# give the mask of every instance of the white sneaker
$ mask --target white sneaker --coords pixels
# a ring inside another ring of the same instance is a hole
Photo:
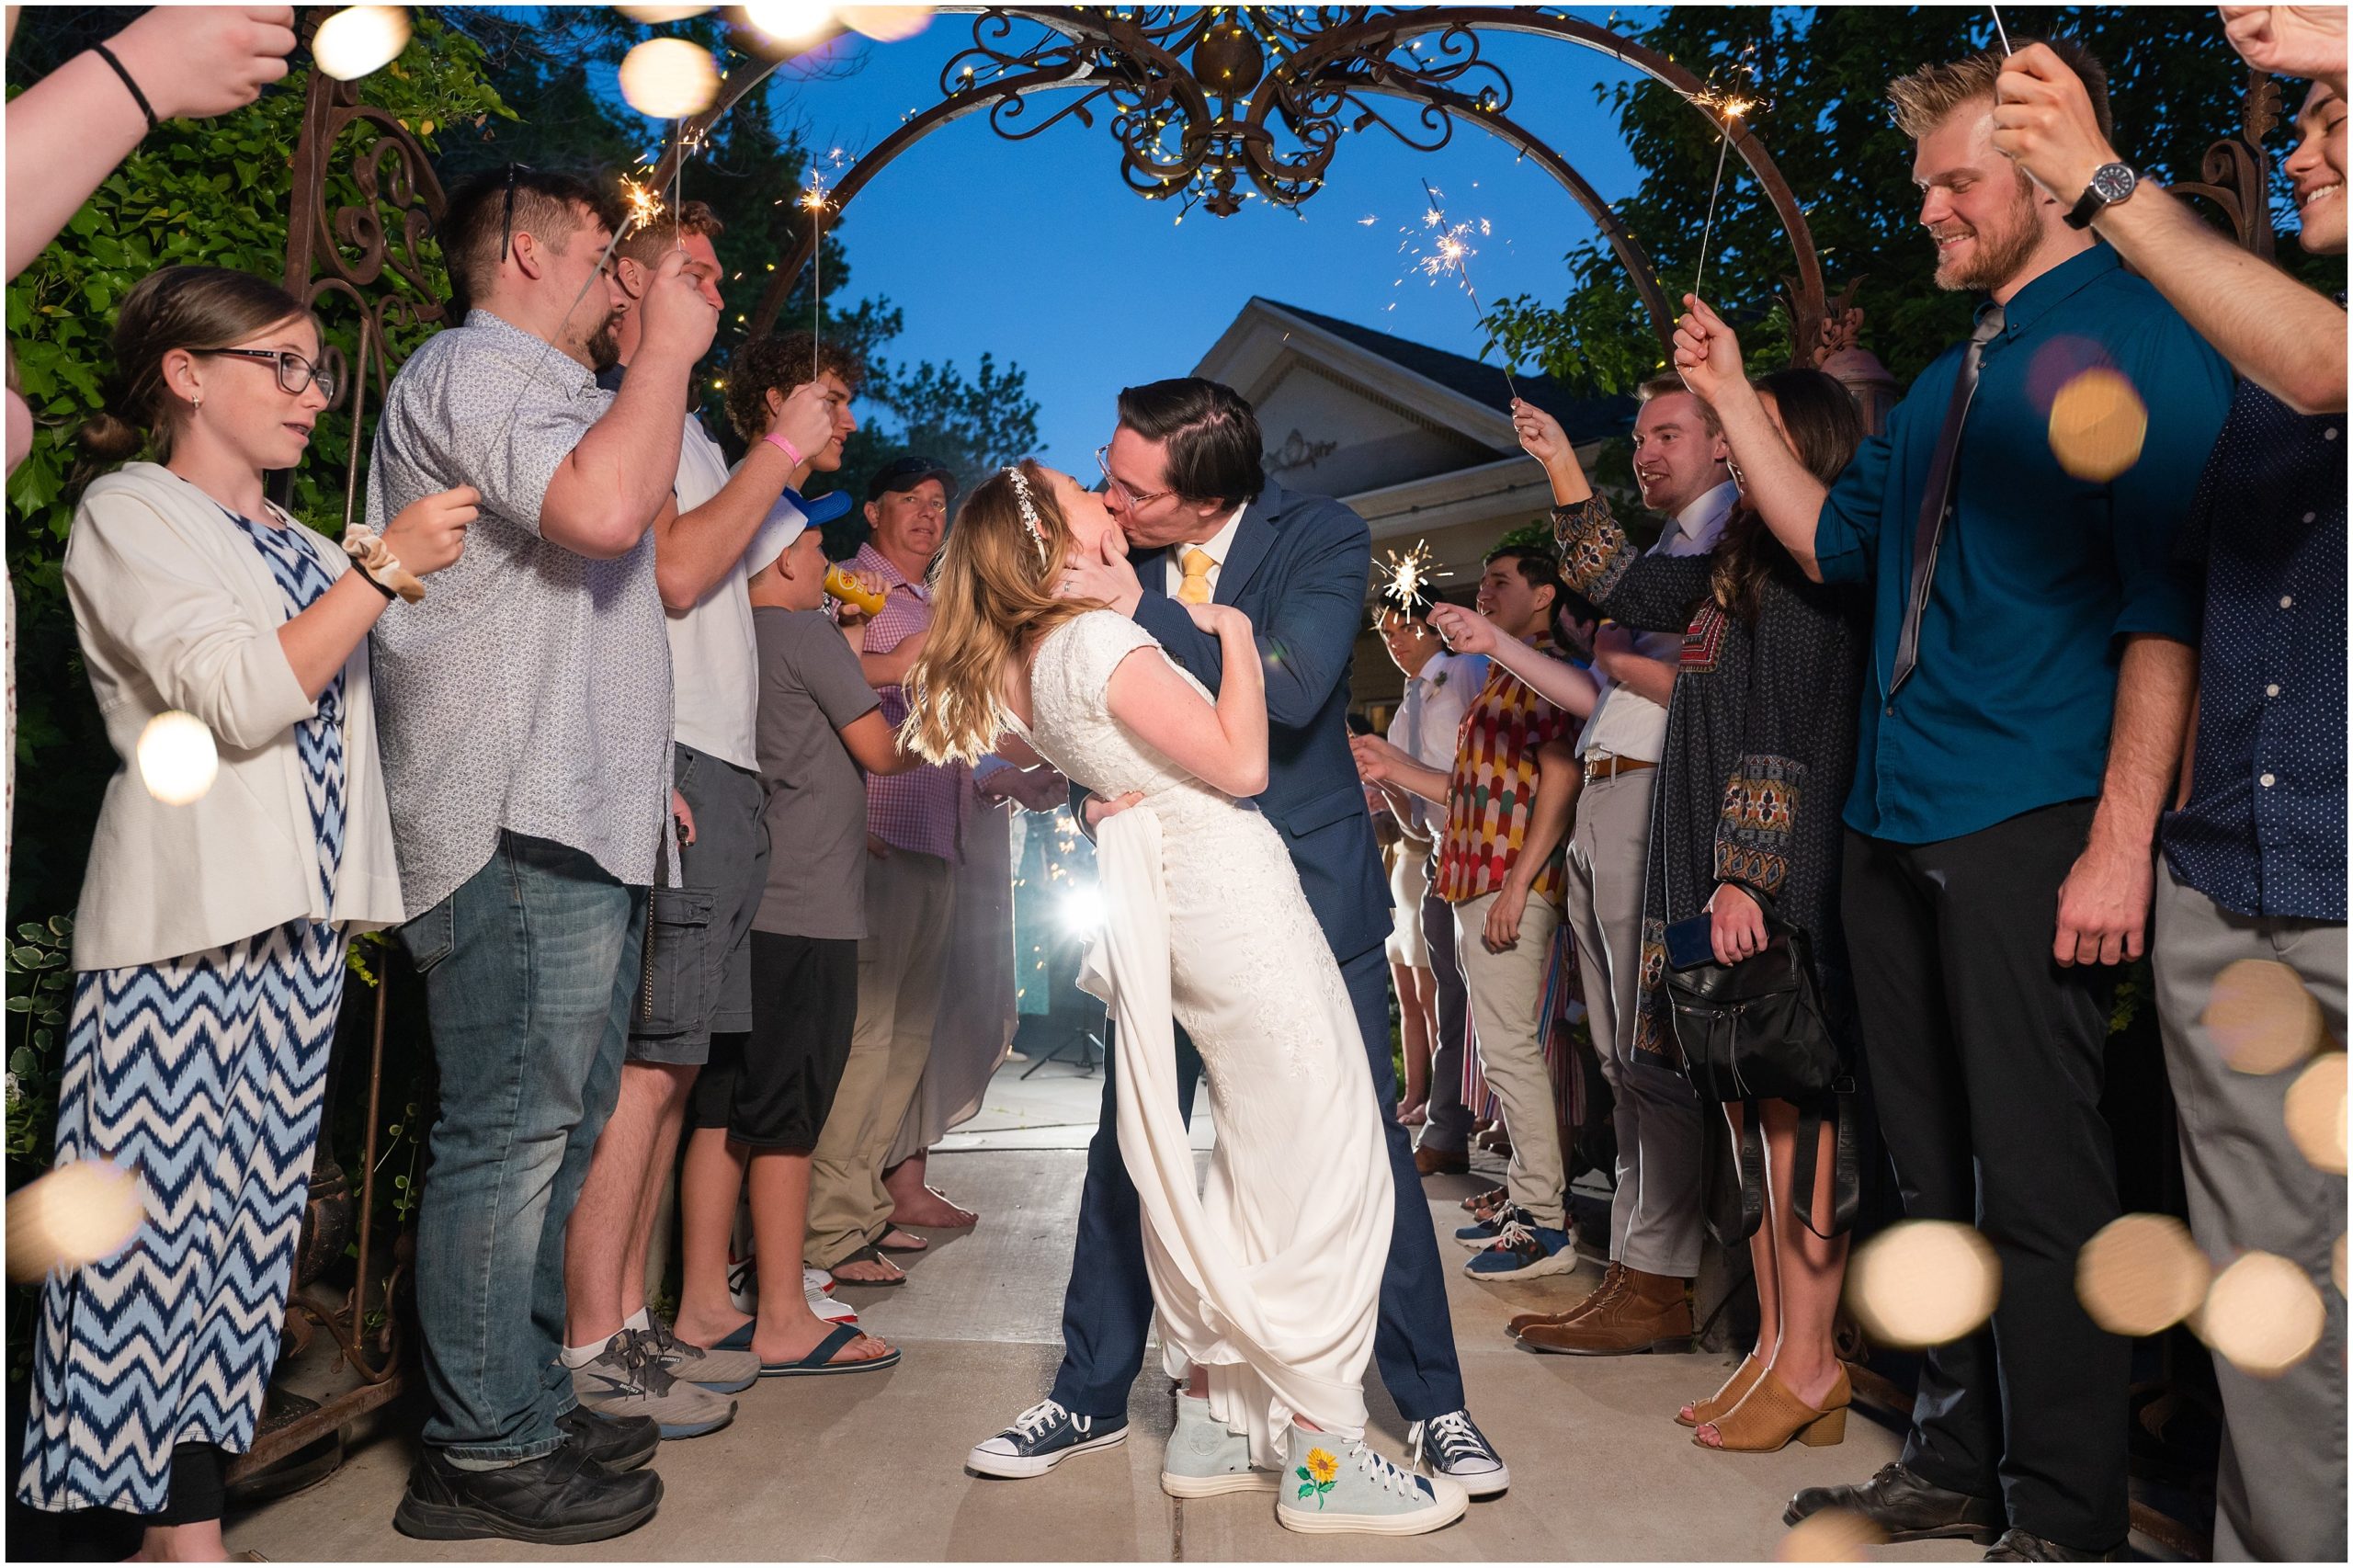
[[[1165,1451],[1161,1483],[1165,1494],[1180,1498],[1201,1498],[1235,1493],[1276,1492],[1280,1478],[1274,1471],[1252,1468],[1247,1435],[1233,1433],[1211,1415],[1207,1399],[1178,1394],[1176,1425]]]
[[[831,1298],[815,1290],[810,1290],[806,1298],[811,1312],[824,1323],[858,1323],[857,1310],[847,1303]]]
[[[834,1278],[829,1271],[820,1268],[803,1267],[804,1290],[811,1292],[833,1293],[835,1287]]]
[[[1288,1436],[1291,1468],[1278,1485],[1278,1520],[1289,1529],[1309,1533],[1362,1533],[1395,1536],[1417,1535],[1439,1529],[1460,1518],[1470,1506],[1465,1487],[1446,1475],[1422,1476],[1405,1471],[1358,1440],[1303,1430],[1294,1426]]]

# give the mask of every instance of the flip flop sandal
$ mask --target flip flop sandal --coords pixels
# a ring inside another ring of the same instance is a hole
[[[911,1254],[927,1251],[928,1244],[921,1238],[909,1235],[907,1239],[914,1244],[891,1244],[889,1238],[892,1234],[906,1234],[895,1225],[872,1245],[877,1252],[886,1254]]]
[[[886,1289],[901,1287],[907,1282],[907,1276],[902,1271],[892,1278],[867,1279],[835,1275],[837,1284],[853,1288],[870,1288]],[[882,1263],[886,1261],[875,1245],[869,1244],[845,1256],[839,1263],[861,1262]]]
[[[795,1361],[761,1364],[761,1378],[845,1374],[885,1369],[899,1363],[903,1353],[895,1348],[879,1357],[837,1363],[830,1358],[860,1335],[855,1325],[844,1324],[832,1331],[808,1356]]]

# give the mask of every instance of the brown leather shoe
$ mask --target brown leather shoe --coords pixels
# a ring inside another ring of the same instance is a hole
[[[1581,1355],[1621,1355],[1652,1352],[1688,1352],[1692,1347],[1693,1327],[1687,1279],[1656,1275],[1623,1267],[1619,1292],[1574,1322],[1528,1328],[1518,1335],[1521,1345],[1540,1351]]]
[[[1598,1308],[1608,1297],[1622,1286],[1624,1269],[1621,1264],[1613,1261],[1608,1267],[1600,1282],[1594,1290],[1576,1301],[1565,1311],[1556,1313],[1522,1313],[1510,1319],[1506,1328],[1510,1335],[1518,1337],[1529,1327],[1563,1325]]]
[[[1414,1161],[1416,1171],[1422,1176],[1467,1174],[1469,1169],[1467,1152],[1440,1150],[1425,1145],[1415,1150]]]

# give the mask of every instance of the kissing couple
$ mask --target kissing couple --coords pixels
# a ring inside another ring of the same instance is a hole
[[[1101,1126],[1091,1143],[1063,1322],[1065,1353],[1051,1393],[967,1456],[975,1473],[1021,1479],[1122,1443],[1153,1311],[1161,1315],[1166,1372],[1182,1384],[1162,1486],[1179,1498],[1272,1491],[1279,1522],[1296,1530],[1411,1535],[1441,1528],[1508,1483],[1508,1471],[1467,1413],[1433,1229],[1392,1101],[1386,999],[1390,898],[1347,742],[1348,673],[1371,568],[1367,526],[1336,500],[1292,494],[1265,477],[1256,413],[1229,387],[1188,378],[1124,390],[1099,494],[1031,460],[1001,470],[966,498],[933,574],[934,635],[906,679],[908,742],[926,758],[1050,763],[1074,781],[1074,808],[1096,837],[1105,920],[1080,982],[1109,1005],[1115,1031]],[[1370,1359],[1410,1426],[1411,1470],[1368,1446],[1363,1378]],[[1187,1131],[1196,1084],[1207,1072],[1216,1128],[1216,1149],[1199,1191]]]

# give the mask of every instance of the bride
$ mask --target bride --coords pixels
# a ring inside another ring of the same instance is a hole
[[[1468,1506],[1460,1483],[1404,1471],[1366,1445],[1364,1385],[1394,1208],[1390,1165],[1353,1007],[1277,831],[1249,802],[1267,780],[1268,733],[1262,671],[1248,619],[1230,606],[1193,605],[1188,613],[1224,649],[1222,687],[1214,699],[1132,620],[1105,608],[1054,597],[1066,559],[1122,538],[1099,499],[1065,475],[1027,460],[979,484],[962,506],[933,575],[933,634],[907,678],[907,743],[931,762],[1033,753],[1119,809],[1097,831],[1104,926],[1080,980],[1113,1010],[1118,1142],[1142,1210],[1146,1258],[1169,1371],[1225,1430],[1247,1436],[1252,1471],[1202,1486],[1202,1491],[1275,1489],[1279,1521],[1292,1529],[1408,1535],[1443,1528]],[[1199,1049],[1211,1092],[1217,1142],[1201,1190],[1176,1099],[1172,1016]]]

